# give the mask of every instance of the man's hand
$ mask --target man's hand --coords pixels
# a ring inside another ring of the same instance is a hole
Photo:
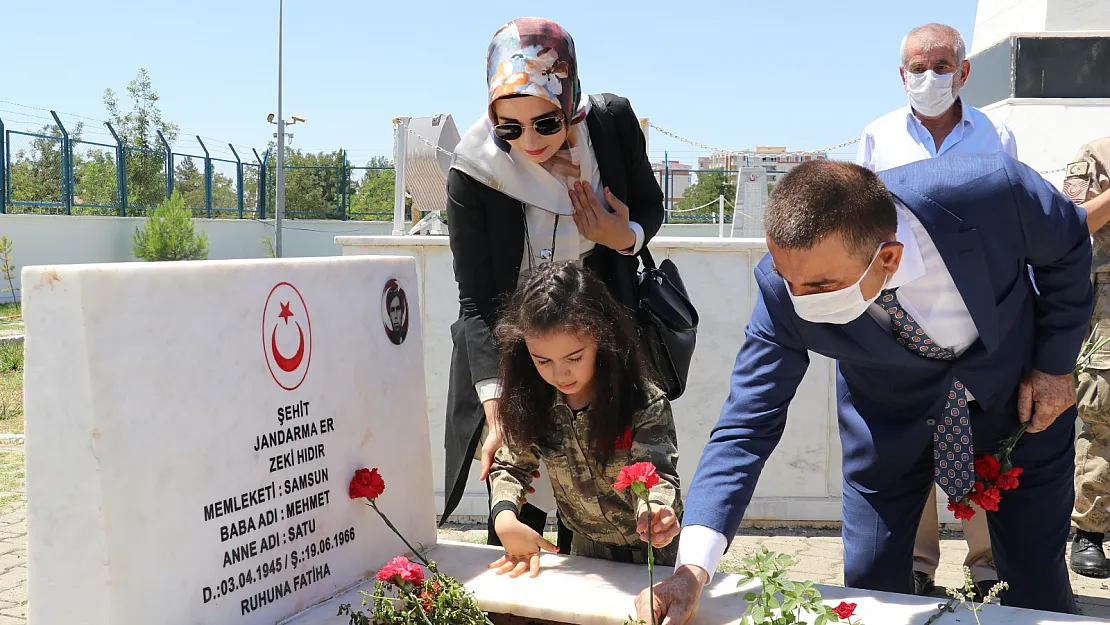
[[[654,599],[656,620],[662,625],[684,625],[693,617],[697,610],[702,589],[708,580],[708,573],[699,567],[685,565],[678,568],[671,577],[654,585]],[[651,619],[651,593],[646,589],[640,593],[635,602],[636,606],[637,618],[646,622]]]
[[[1032,433],[1044,431],[1068,408],[1075,404],[1075,383],[1072,374],[1058,375],[1051,375],[1035,370],[1019,383],[1018,407],[1019,419],[1021,423],[1031,422],[1026,431]]]
[[[497,574],[509,573],[510,577],[515,578],[528,571],[531,577],[537,577],[539,570],[540,550],[557,553],[558,549],[530,527],[520,522],[511,510],[502,510],[495,520],[495,530],[506,552],[502,557],[490,564],[488,568],[497,569]]]
[[[487,481],[492,467],[494,456],[503,443],[503,435],[500,427],[497,409],[498,399],[484,401],[483,406],[489,431],[485,440],[482,445],[481,456],[481,469],[479,481]],[[535,494],[535,489],[529,485],[528,494]],[[540,478],[539,470],[533,472],[533,478]]]
[[[680,533],[680,526],[673,508],[656,504],[650,504],[651,512],[651,535],[652,545],[658,549],[666,546]],[[639,516],[637,524],[637,531],[641,539],[647,542],[648,513],[646,511]]]

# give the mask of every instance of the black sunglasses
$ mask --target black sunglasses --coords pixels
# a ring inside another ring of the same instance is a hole
[[[554,135],[561,131],[563,127],[563,119],[561,115],[555,115],[534,120],[530,125],[539,135],[548,136]],[[497,136],[502,139],[508,141],[519,139],[523,135],[524,127],[522,124],[513,122],[494,125],[494,131]]]

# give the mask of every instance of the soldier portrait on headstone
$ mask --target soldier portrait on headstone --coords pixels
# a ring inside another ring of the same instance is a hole
[[[407,300],[404,291],[396,280],[389,280],[386,285],[383,295],[383,317],[384,325],[387,336],[392,343],[396,345],[402,344],[407,336],[408,324],[408,313]]]

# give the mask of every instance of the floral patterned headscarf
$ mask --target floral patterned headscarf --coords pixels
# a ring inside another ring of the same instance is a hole
[[[543,18],[520,18],[507,23],[496,32],[487,50],[487,81],[489,92],[489,114],[492,121],[497,122],[492,105],[497,99],[511,95],[529,95],[543,98],[558,106],[571,124],[579,122],[585,117],[573,39],[559,24]]]

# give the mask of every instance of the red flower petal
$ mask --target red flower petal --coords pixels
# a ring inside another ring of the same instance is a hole
[[[404,581],[415,585],[421,584],[424,579],[423,570],[420,565],[412,562],[403,556],[398,556],[381,568],[376,575],[377,580],[394,584],[396,586],[400,586]]]
[[[657,475],[655,466],[650,462],[640,462],[635,464],[621,468],[614,486],[615,490],[622,490],[629,487],[634,483],[638,482],[644,485],[648,490],[658,484],[660,477]]]
[[[974,465],[975,472],[979,477],[988,482],[992,482],[996,480],[1001,472],[1001,463],[994,455],[984,454],[975,460]]]
[[[833,612],[841,619],[846,619],[852,616],[857,605],[854,603],[847,603],[842,601],[838,606],[832,608]]]
[[[363,497],[374,500],[384,492],[385,486],[384,480],[378,472],[377,468],[371,469],[361,468],[356,471],[349,487],[349,497],[353,499],[363,498]]]
[[[1001,474],[995,483],[996,487],[1002,490],[1011,490],[1017,488],[1019,484],[1018,476],[1020,476],[1023,472],[1023,468],[1015,467]]]
[[[950,501],[948,504],[948,510],[952,511],[958,520],[965,520],[973,518],[975,511],[970,505],[962,501],[958,502],[954,504]]]
[[[984,482],[979,481],[974,484],[973,490],[968,496],[970,500],[984,510],[989,511],[998,511],[998,505],[1001,498],[1001,494],[998,488],[986,486]]]

